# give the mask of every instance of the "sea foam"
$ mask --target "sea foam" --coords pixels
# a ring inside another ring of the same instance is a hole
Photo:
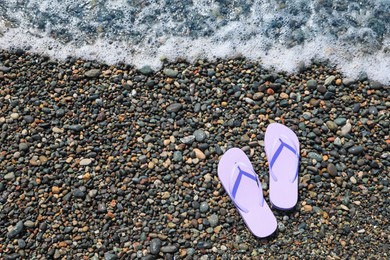
[[[0,4],[0,48],[5,49],[19,48],[61,59],[71,56],[113,64],[123,62],[139,67],[148,65],[155,69],[160,68],[164,59],[171,61],[182,58],[192,62],[198,59],[207,59],[212,61],[218,58],[230,58],[241,56],[254,61],[261,61],[266,67],[288,72],[295,72],[301,63],[310,64],[313,60],[328,61],[342,71],[346,77],[357,78],[363,71],[369,78],[386,84],[390,84],[390,12],[389,1],[379,0],[362,3],[355,1],[305,1],[301,0],[287,1],[258,1],[249,4],[239,0],[228,2],[205,0],[183,1],[128,1],[124,0],[108,1],[90,0],[43,1],[31,0],[29,1],[9,1]]]

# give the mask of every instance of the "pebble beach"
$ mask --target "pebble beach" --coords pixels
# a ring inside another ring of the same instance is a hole
[[[126,64],[109,65],[74,58],[58,61],[20,50],[11,52],[0,49],[0,259],[300,259],[388,259],[390,232],[389,174],[390,170],[390,88],[361,74],[358,79],[346,78],[335,68],[323,63],[303,64],[295,75],[263,69],[262,64],[239,58],[228,60],[165,63],[162,69],[154,72],[148,65],[138,70]],[[268,165],[264,149],[264,132],[272,121],[284,124],[295,132],[300,141],[299,198],[295,208],[288,212],[272,209],[278,221],[278,231],[269,238],[257,239],[249,231],[217,177],[218,162],[225,151],[233,147],[241,148],[249,157],[262,183],[265,198],[268,204]]]

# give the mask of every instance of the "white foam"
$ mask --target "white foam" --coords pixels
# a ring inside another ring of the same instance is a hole
[[[115,41],[112,37],[102,37],[92,41],[87,40],[82,44],[71,41],[65,44],[50,35],[51,29],[63,26],[49,23],[45,32],[32,28],[27,22],[16,28],[9,28],[6,21],[0,19],[0,45],[2,49],[27,48],[32,52],[48,55],[53,58],[64,59],[69,56],[74,56],[90,60],[95,60],[111,64],[122,62],[128,63],[138,67],[149,65],[156,70],[162,66],[162,58],[173,62],[178,58],[184,58],[191,62],[201,58],[213,61],[218,58],[229,58],[239,56],[243,56],[250,60],[259,61],[266,67],[288,72],[295,72],[301,62],[309,65],[313,58],[320,60],[328,60],[335,65],[348,77],[356,78],[362,72],[366,72],[370,79],[376,80],[386,84],[390,84],[390,50],[380,49],[367,54],[363,52],[359,42],[366,41],[375,47],[375,38],[365,34],[373,32],[364,28],[350,28],[341,34],[338,40],[323,34],[315,25],[315,16],[309,18],[301,30],[308,40],[299,45],[290,48],[286,47],[289,30],[286,26],[272,28],[272,34],[279,34],[279,37],[269,38],[263,27],[277,18],[281,19],[284,24],[288,21],[283,10],[278,9],[274,2],[266,3],[258,1],[251,6],[250,14],[245,17],[239,17],[240,10],[232,10],[232,16],[239,16],[236,20],[230,21],[213,32],[210,36],[193,38],[187,35],[175,36],[164,33],[164,30],[173,31],[176,25],[168,14],[163,12],[157,17],[155,23],[151,24],[144,23],[144,18],[153,15],[155,11],[164,7],[164,3],[150,2],[148,7],[143,9],[137,13],[138,17],[133,24],[127,27],[143,33],[141,42],[121,38],[120,33]],[[67,0],[65,4],[58,1],[45,1],[31,0],[29,6],[38,6],[40,11],[57,13],[61,16],[66,16],[66,6],[81,4],[80,0]],[[216,1],[210,0],[195,0],[193,10],[206,17],[216,15],[220,7]],[[130,16],[132,8],[126,0],[117,0],[104,4],[108,10],[121,10]],[[75,37],[83,39],[84,35],[76,26],[81,21],[74,17],[68,17],[69,21],[65,28]],[[94,4],[96,0],[87,2],[88,17],[83,17],[91,24],[96,25]],[[368,12],[362,13],[350,12],[351,16],[355,16],[363,22],[371,16]],[[381,46],[390,46],[390,38],[385,38]],[[12,14],[23,21],[23,13],[16,12]],[[218,20],[209,26],[215,30]],[[15,5],[17,1],[9,1],[9,5]],[[313,3],[309,2],[309,8],[314,9]],[[350,45],[346,39],[355,40]],[[302,15],[293,18],[302,20]],[[303,1],[296,0],[296,4]],[[376,1],[381,4],[381,0]]]

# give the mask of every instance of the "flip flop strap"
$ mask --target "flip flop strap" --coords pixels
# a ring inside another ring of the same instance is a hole
[[[277,178],[272,169],[274,164],[278,158],[284,147],[285,148],[286,148],[292,152],[297,156],[297,167],[296,172],[293,179],[289,181],[293,182],[295,181],[298,175],[298,173],[299,167],[298,169],[299,163],[299,155],[297,152],[295,147],[293,147],[286,143],[280,138],[279,139],[279,140],[281,143],[276,151],[273,156],[270,163],[270,171],[271,177],[275,180],[273,181],[277,181]]]
[[[244,165],[245,168],[251,169],[244,164],[240,163],[236,163],[232,170],[231,178],[233,178],[238,170],[238,175],[232,188],[230,184],[230,193],[233,201],[238,208],[242,211],[248,214],[249,210],[244,207],[239,203],[235,199],[240,183],[243,176],[247,177],[255,181],[256,182],[258,187],[260,187],[260,182],[256,173],[252,170],[253,174],[249,173],[248,172],[241,169]],[[264,202],[264,198],[262,198],[260,205],[263,206]],[[229,182],[232,183],[232,180]]]

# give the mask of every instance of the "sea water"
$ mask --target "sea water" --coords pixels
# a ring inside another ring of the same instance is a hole
[[[386,84],[390,83],[390,0],[270,0],[266,1],[228,0],[111,0],[0,0],[0,49],[23,49],[61,59],[71,56],[101,61],[110,64],[121,62],[129,63],[137,67],[148,65],[155,69],[161,68],[162,60],[175,61],[178,57],[192,62],[197,59],[209,59],[243,57],[282,71],[293,72],[303,64],[309,64],[314,61],[327,61],[342,71],[346,77],[356,78],[365,73],[369,78]]]

